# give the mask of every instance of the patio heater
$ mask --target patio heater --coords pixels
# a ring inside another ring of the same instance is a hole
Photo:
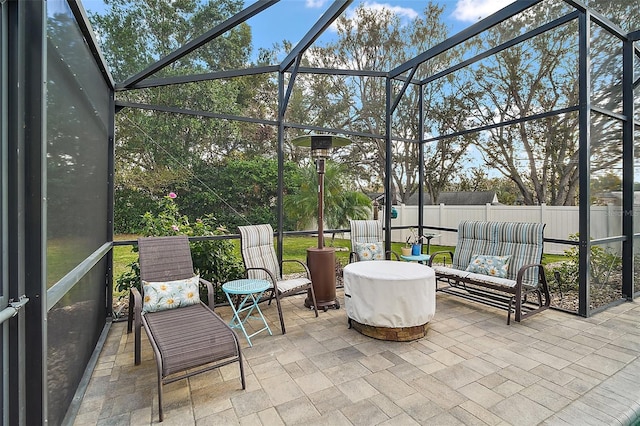
[[[324,135],[306,135],[295,138],[292,142],[295,146],[311,147],[311,156],[315,161],[318,178],[318,242],[317,247],[311,247],[307,249],[307,263],[311,274],[312,284],[318,309],[322,309],[326,312],[329,307],[340,308],[339,303],[336,298],[335,265],[335,248],[324,246],[324,185],[325,161],[328,157],[331,148],[345,146],[351,143],[349,139],[344,137],[322,134]],[[309,295],[305,301],[305,306],[309,308],[312,304]]]

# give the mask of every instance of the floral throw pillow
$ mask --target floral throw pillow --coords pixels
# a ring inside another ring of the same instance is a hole
[[[385,259],[384,246],[382,242],[366,243],[361,243],[355,242],[355,251],[358,256],[359,260],[381,260]]]
[[[502,278],[507,278],[510,256],[473,255],[466,271]]]
[[[144,296],[143,305],[143,313],[151,312],[155,312],[192,305],[200,302],[199,293],[199,274],[187,279],[163,282],[151,282],[143,281]]]

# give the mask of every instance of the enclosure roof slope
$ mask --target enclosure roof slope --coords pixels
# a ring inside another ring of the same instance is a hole
[[[204,73],[210,77],[192,76],[185,81],[215,78],[224,78],[273,70],[265,70],[266,64],[258,65],[256,55],[263,50],[274,49],[279,44],[276,61],[269,66],[290,72],[292,65],[294,74],[298,69],[312,72],[314,68],[305,68],[301,63],[302,55],[307,54],[310,47],[324,45],[336,38],[336,22],[339,17],[354,19],[353,13],[356,8],[362,6],[369,9],[386,8],[401,16],[413,18],[424,15],[423,8],[428,6],[427,2],[412,2],[405,0],[387,0],[383,3],[376,3],[360,0],[342,0],[307,2],[292,0],[245,0],[242,10],[222,22],[212,24],[212,28],[203,28],[204,32],[168,55],[159,57],[145,68],[117,85],[118,89],[138,88],[152,85],[141,81],[148,80],[157,84],[158,72],[216,38],[244,23],[250,25],[253,39],[251,49],[254,56],[245,69],[209,69]],[[450,34],[446,34],[442,42],[434,46],[426,46],[426,51],[417,51],[415,56],[404,63],[390,64],[390,68],[364,70],[355,68],[341,71],[348,72],[360,71],[364,76],[375,72],[412,82],[412,77],[419,65],[511,17],[523,12],[544,0],[515,0],[493,14],[464,28],[460,26],[460,18],[451,18],[459,12],[461,2],[437,0],[433,4],[444,9],[443,16],[450,27]],[[591,13],[597,21],[606,23],[618,29],[622,35],[627,33],[594,9]],[[305,14],[295,21],[284,24],[283,17],[291,18],[291,8],[304,10]],[[91,12],[101,14],[106,7],[94,5],[101,2],[86,2]],[[566,4],[578,9],[586,9],[585,2],[573,0],[563,0]],[[640,31],[628,33],[629,38],[638,40]],[[332,70],[320,68],[326,72],[331,71],[338,75],[341,70]],[[176,82],[181,82],[179,76],[172,76]],[[311,8],[316,15],[307,14]],[[285,40],[291,43],[285,46]],[[409,78],[404,74],[409,72]]]
[[[311,46],[322,46],[335,40],[337,32],[336,22],[339,17],[346,17],[357,24],[359,18],[354,15],[354,9],[361,7],[371,10],[387,9],[404,20],[412,20],[418,17],[426,19],[425,10],[431,5],[426,2],[414,2],[406,0],[387,0],[383,3],[374,3],[364,0],[343,0],[308,2],[293,0],[261,0],[255,1],[245,0],[241,10],[221,22],[211,22],[211,27],[201,29],[202,33],[167,55],[163,56],[155,56],[155,62],[149,63],[145,68],[126,78],[117,85],[118,90],[148,87],[166,80],[169,75],[158,74],[166,68],[188,55],[192,54],[213,40],[233,30],[241,24],[250,25],[252,36],[251,49],[253,57],[245,69],[209,69],[200,77],[194,75],[195,80],[214,78],[224,78],[252,74],[252,68],[264,72],[266,67],[276,66],[282,71],[289,70],[295,64],[294,73],[301,64],[301,59]],[[457,32],[464,20],[453,18],[458,2],[434,1],[435,6],[443,8],[450,32]],[[401,63],[391,63],[389,68],[362,70],[354,65],[353,69],[335,69],[334,73],[358,71],[367,75],[378,73],[388,74],[391,68],[400,67]],[[259,52],[271,49],[278,54],[270,65],[264,63],[260,64],[257,57]],[[87,2],[90,13],[98,15],[107,13],[104,0],[100,6]],[[295,22],[283,23],[283,16],[291,20],[291,8],[304,11]],[[171,84],[188,81],[178,75],[171,74],[172,80]],[[451,34],[443,34],[444,40]],[[528,4],[531,0],[527,0],[523,3]],[[311,72],[312,67],[304,72]]]

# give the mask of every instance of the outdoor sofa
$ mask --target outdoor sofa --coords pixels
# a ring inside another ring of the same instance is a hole
[[[550,298],[544,269],[541,263],[543,248],[543,233],[545,224],[539,223],[476,221],[461,221],[458,227],[457,243],[454,252],[437,252],[432,255],[428,263],[436,272],[436,291],[440,291],[508,310],[507,324],[510,324],[512,311],[516,322],[524,318],[547,309],[550,305]]]

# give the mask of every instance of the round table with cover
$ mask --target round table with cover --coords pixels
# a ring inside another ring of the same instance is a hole
[[[344,267],[344,286],[345,306],[350,326],[365,335],[384,340],[405,341],[418,339],[426,335],[428,324],[435,314],[435,274],[432,268],[416,263],[382,260],[375,261],[362,261],[349,264]]]

